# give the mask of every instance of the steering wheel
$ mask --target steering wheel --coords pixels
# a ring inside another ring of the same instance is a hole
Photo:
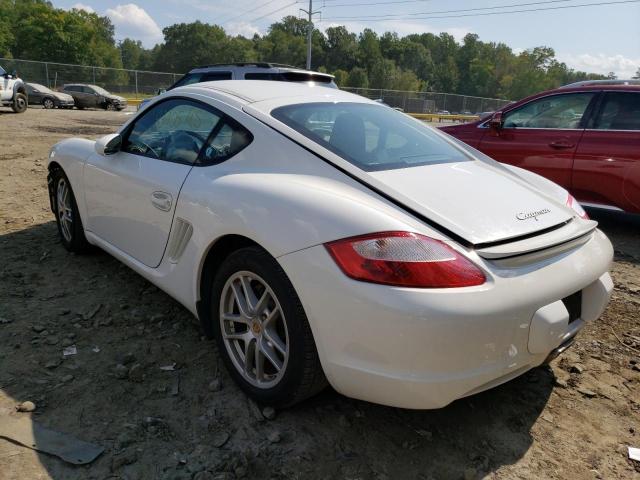
[[[150,150],[157,159],[161,158],[157,151],[152,147],[146,143],[138,139],[134,144],[129,147],[131,153],[136,153],[147,154]]]
[[[177,130],[168,136],[165,148],[165,153],[167,157],[171,156],[170,152],[174,149],[179,149],[185,151],[193,155],[194,158],[185,158],[181,159],[189,162],[194,161],[202,148],[206,140],[205,138],[195,132],[184,130]]]

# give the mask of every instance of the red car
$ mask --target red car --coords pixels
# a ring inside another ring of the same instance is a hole
[[[497,161],[521,167],[539,174],[563,186],[583,205],[640,213],[640,85],[627,82],[616,84],[609,82],[582,82],[531,96],[497,111],[493,115],[468,124],[442,127],[442,130],[476,148]]]

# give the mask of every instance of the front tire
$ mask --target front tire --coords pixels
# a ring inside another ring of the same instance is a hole
[[[45,98],[43,101],[43,107],[46,109],[53,109],[55,106],[53,99],[49,98]]]
[[[112,103],[107,103],[105,106],[105,110],[110,111],[116,111],[116,106]]]
[[[215,276],[211,290],[211,318],[220,354],[232,377],[244,392],[259,403],[276,407],[287,407],[316,394],[326,386],[326,380],[320,364],[313,336],[303,308],[293,286],[276,260],[259,247],[249,247],[238,250],[225,259]]]
[[[21,93],[15,94],[14,100],[12,104],[12,110],[16,113],[23,113],[27,110],[28,106],[28,101],[26,95]]]
[[[64,247],[70,252],[81,253],[89,249],[89,245],[85,236],[75,197],[69,181],[67,177],[61,169],[57,169],[52,174],[52,178],[54,187],[54,207],[57,226],[61,241]]]

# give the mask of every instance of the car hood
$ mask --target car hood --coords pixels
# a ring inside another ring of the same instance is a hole
[[[58,100],[63,101],[72,101],[74,100],[72,96],[68,94],[64,93],[54,92],[54,95]]]

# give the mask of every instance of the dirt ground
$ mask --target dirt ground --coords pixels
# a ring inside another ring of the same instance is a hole
[[[614,243],[616,252],[613,274],[616,288],[610,305],[601,319],[582,330],[574,347],[548,367],[537,368],[507,384],[435,411],[410,411],[379,406],[346,398],[329,389],[299,406],[271,415],[250,402],[231,381],[216,353],[214,342],[205,340],[198,325],[183,307],[113,258],[101,252],[78,256],[67,253],[59,243],[53,217],[48,205],[45,164],[50,146],[69,135],[93,138],[112,132],[128,118],[124,113],[89,111],[47,111],[35,108],[20,116],[0,108],[0,401],[0,416],[30,416],[34,421],[106,448],[92,464],[78,467],[0,438],[0,480],[65,479],[232,479],[239,478],[308,479],[607,479],[640,478],[640,464],[627,459],[627,446],[640,446],[640,218],[591,212]],[[33,413],[16,413],[15,405],[28,399],[38,406]],[[62,349],[75,344],[78,354],[63,358]],[[160,369],[175,362],[175,370]]]

